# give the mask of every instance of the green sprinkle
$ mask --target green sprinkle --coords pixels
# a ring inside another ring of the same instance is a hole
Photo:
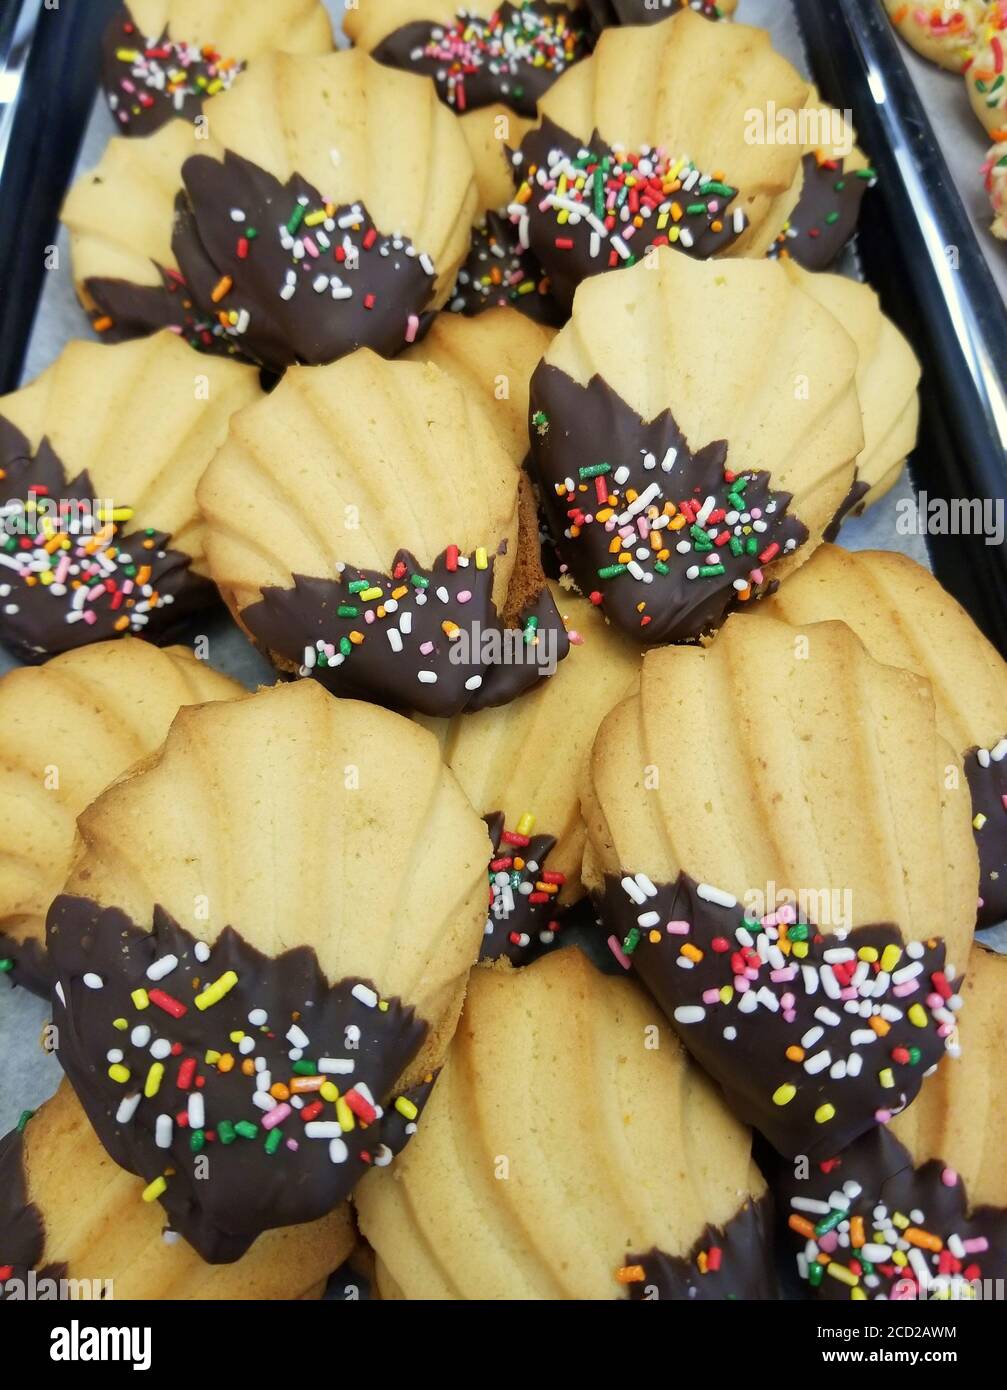
[[[348,586],[348,591],[352,594],[360,593],[370,587],[369,581],[363,579],[355,581],[351,581]]]
[[[687,215],[693,216],[705,214],[707,210],[706,203],[698,202],[687,205],[686,210]]]
[[[737,190],[721,182],[715,181],[709,181],[704,183],[700,187],[700,193],[704,195],[713,194],[726,198],[732,198],[736,195]]]
[[[203,1130],[196,1130],[191,1133],[189,1144],[191,1152],[197,1154],[202,1151],[205,1145],[205,1134]]]
[[[300,1075],[314,1076],[318,1074],[317,1065],[309,1059],[304,1059],[294,1062],[293,1067],[294,1073]]]
[[[305,216],[306,210],[304,204],[298,203],[295,207],[286,225],[287,231],[293,235],[297,232]]]
[[[910,1065],[916,1066],[920,1062],[922,1055],[921,1050],[915,1046],[909,1047],[909,1057]]]
[[[740,539],[737,537],[732,536],[729,541],[729,548],[733,556],[740,556],[743,552],[743,545]]]
[[[588,480],[611,472],[611,465],[606,462],[583,467],[578,470],[579,476],[582,480]]]
[[[877,176],[876,170],[868,166],[867,168],[856,170],[856,176],[866,180],[876,178]]]
[[[657,573],[664,575],[668,574],[670,571],[669,567],[665,562],[659,561],[654,562],[654,568]]]
[[[757,538],[754,536],[750,536],[746,539],[745,548],[747,554],[758,554],[759,544]]]
[[[12,972],[14,968],[14,961],[10,958],[2,958],[0,961],[0,973],[4,974]]]
[[[815,1235],[819,1237],[828,1233],[840,1224],[846,1217],[846,1212],[839,1210],[833,1210],[819,1222],[814,1227]]]
[[[410,582],[415,588],[424,589],[429,588],[430,580],[423,576],[418,574],[413,574],[410,578]]]
[[[636,949],[639,944],[641,937],[641,933],[639,928],[634,926],[629,931],[623,942],[623,949],[626,955],[632,954]]]
[[[35,1111],[30,1109],[26,1109],[20,1114],[16,1127],[18,1134],[23,1133],[27,1125],[34,1115]]]
[[[743,915],[742,922],[743,927],[748,930],[751,935],[756,935],[763,930],[761,921],[750,919]]]
[[[789,940],[794,941],[805,941],[808,939],[809,931],[807,924],[799,923],[788,926],[787,935]]]
[[[220,1142],[226,1146],[234,1142],[236,1138],[235,1126],[228,1120],[222,1120],[217,1125],[217,1132]]]
[[[259,1129],[258,1125],[246,1120],[243,1120],[234,1125],[234,1132],[239,1136],[248,1139],[253,1139],[258,1136]]]
[[[607,579],[611,579],[619,576],[625,572],[625,567],[618,564],[603,567],[597,571],[600,578]]]
[[[270,1131],[265,1142],[265,1150],[267,1154],[272,1155],[276,1153],[282,1141],[282,1131],[277,1127]]]
[[[824,1275],[824,1266],[816,1260],[809,1264],[808,1269],[808,1278],[809,1284],[813,1287],[817,1287],[821,1285]]]
[[[350,656],[353,648],[349,638],[344,636],[340,639],[339,648],[341,654],[345,657]]]
[[[699,577],[706,578],[723,576],[725,571],[722,565],[718,564],[699,567]]]
[[[828,225],[833,225],[839,221],[839,214],[836,210],[828,214],[825,220]]]
[[[357,606],[346,604],[340,604],[337,609],[337,616],[344,618],[358,618],[360,611]]]

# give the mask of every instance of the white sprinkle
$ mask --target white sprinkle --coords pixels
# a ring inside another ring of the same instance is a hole
[[[656,911],[649,911],[638,915],[637,920],[638,925],[642,928],[648,928],[659,925],[662,916]]]
[[[248,1016],[248,1022],[255,1027],[260,1027],[266,1024],[268,1019],[268,1014],[264,1009],[258,1008],[251,1011]]]
[[[120,1103],[116,1112],[116,1122],[122,1126],[131,1122],[140,1103],[141,1095],[137,1093],[134,1095],[125,1097]]]
[[[820,1027],[813,1027],[804,1034],[801,1039],[801,1045],[806,1049],[815,1045],[824,1035],[824,1029]]]
[[[481,687],[484,678],[478,674],[468,678],[465,682],[464,688],[467,690],[475,690]]]
[[[646,894],[638,886],[634,878],[627,875],[621,881],[621,886],[629,897],[638,905],[642,905],[646,900]]]
[[[804,1068],[810,1074],[815,1075],[827,1068],[831,1063],[831,1056],[828,1050],[823,1050],[804,1062]]]
[[[393,627],[388,627],[386,630],[387,639],[392,650],[397,653],[403,650],[403,642],[399,630]]]
[[[723,1031],[723,1036],[726,1041],[734,1041],[737,1036],[737,1030],[732,1026],[728,1026]]]
[[[310,1041],[308,1037],[300,1027],[296,1024],[292,1025],[285,1035],[286,1039],[294,1047],[304,1049],[310,1045]]]
[[[171,1144],[173,1131],[173,1121],[171,1116],[167,1114],[160,1114],[155,1123],[155,1142],[157,1147],[161,1149],[169,1149]]]
[[[899,985],[915,978],[921,974],[924,968],[922,964],[916,961],[896,971],[892,975],[892,980],[895,985]]]
[[[138,1048],[142,1048],[146,1047],[150,1040],[151,1034],[151,1030],[149,1026],[145,1025],[138,1025],[131,1030],[130,1039],[132,1044]]]
[[[428,670],[421,670],[416,674],[420,683],[429,684],[436,683],[438,678],[435,672]]]
[[[704,882],[697,886],[697,895],[704,900],[726,908],[734,908],[737,904],[737,898]]]
[[[367,1007],[372,1008],[376,1007],[378,1000],[378,996],[376,992],[362,983],[358,983],[353,988],[351,992],[352,996]]]
[[[205,1124],[205,1107],[203,1094],[197,1090],[189,1095],[187,1111],[190,1129],[194,1131],[203,1129]]]
[[[791,1208],[813,1214],[828,1215],[830,1211],[829,1204],[821,1200],[794,1196],[791,1200]]]
[[[802,975],[807,995],[814,995],[817,991],[819,983],[819,977],[818,973],[813,966],[807,965],[802,965]]]
[[[160,981],[175,970],[178,964],[178,959],[174,954],[169,954],[154,962],[149,966],[146,972],[147,978],[153,981]]]
[[[150,1048],[150,1054],[156,1060],[164,1060],[171,1055],[171,1043],[165,1039],[156,1039]]]
[[[194,948],[194,953],[196,960],[200,963],[205,963],[209,960],[211,952],[209,945],[205,942],[201,941],[196,941]]]
[[[674,1011],[674,1020],[682,1024],[691,1024],[700,1022],[705,1018],[706,1010],[701,1006],[679,1006]]]
[[[878,1036],[872,1029],[857,1029],[852,1032],[851,1037],[851,1042],[853,1046],[863,1046],[871,1044],[877,1041]]]
[[[817,1009],[814,1016],[821,1023],[831,1027],[837,1026],[841,1021],[841,1016],[823,1006]]]
[[[312,1139],[330,1139],[340,1137],[342,1133],[340,1124],[335,1121],[316,1121],[307,1123],[304,1128],[305,1137]]]
[[[333,1164],[342,1164],[349,1158],[349,1151],[347,1146],[341,1137],[337,1137],[332,1139],[329,1145],[329,1157]]]
[[[350,1059],[344,1059],[329,1057],[323,1057],[318,1062],[318,1070],[325,1074],[347,1075],[353,1072],[355,1068],[355,1062]]]
[[[861,1251],[863,1258],[873,1264],[885,1262],[889,1260],[893,1252],[890,1246],[884,1245],[868,1243],[861,1247]]]
[[[89,989],[97,991],[103,989],[103,981],[101,977],[94,973],[90,972],[83,975],[83,983]]]

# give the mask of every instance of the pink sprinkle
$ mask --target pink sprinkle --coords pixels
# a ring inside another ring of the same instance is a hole
[[[734,987],[738,993],[743,994],[749,991],[750,985],[749,980],[743,976],[736,976],[734,980]]]
[[[987,1252],[989,1248],[989,1241],[984,1237],[977,1237],[963,1241],[963,1247],[966,1252],[970,1254],[983,1253]]]
[[[366,609],[364,615],[364,619],[365,623],[374,623],[376,619],[375,609]]]
[[[880,1109],[875,1112],[875,1121],[879,1124],[888,1124],[892,1117],[891,1111]]]
[[[818,1238],[818,1243],[821,1250],[825,1253],[831,1253],[837,1248],[838,1242],[838,1236],[833,1230]]]
[[[753,583],[760,586],[764,581],[764,576],[761,568],[751,570],[750,574],[750,578]]]
[[[83,610],[81,616],[88,625],[94,625],[97,620],[97,615],[93,609]]]
[[[424,655],[430,654],[434,649],[434,644],[430,640],[420,645],[420,652]]]
[[[261,1122],[264,1129],[271,1130],[281,1123],[292,1113],[290,1105],[286,1103],[281,1103],[276,1106],[270,1111],[264,1114]]]
[[[568,630],[567,636],[570,644],[576,646],[583,645],[584,640],[579,631],[573,630]]]
[[[792,1010],[785,1010],[783,1014],[784,1020],[786,1023],[791,1024],[796,1021],[796,1013]]]
[[[720,1000],[719,990],[715,988],[704,990],[702,997],[703,1003],[709,1005],[717,1004]]]
[[[666,925],[666,929],[667,933],[677,935],[688,935],[690,930],[690,925],[688,921],[680,920],[671,920]]]
[[[765,928],[777,926],[780,919],[778,912],[774,912],[765,916],[761,920],[761,925]]]
[[[793,1008],[795,1003],[795,998],[792,992],[788,992],[781,996],[780,1004],[782,1008],[789,1010]]]
[[[463,604],[470,601],[472,597],[471,591],[466,589],[459,592],[457,596],[457,601]]]
[[[419,316],[412,314],[408,316],[405,338],[406,343],[414,343],[417,337],[420,324]]]
[[[792,904],[785,904],[778,909],[776,915],[779,923],[791,925],[796,919],[796,911]]]
[[[943,1007],[943,999],[939,994],[933,993],[927,996],[926,1002],[929,1009],[934,1011]]]
[[[293,1138],[289,1138],[285,1141],[287,1149],[296,1152],[299,1147],[298,1141]]]
[[[609,936],[607,944],[618,962],[626,970],[631,969],[631,963],[624,953],[620,944],[615,935]]]
[[[937,1036],[943,1039],[953,1034],[954,1029],[953,1025],[949,1024],[941,1024],[937,1029]]]
[[[918,991],[919,986],[915,980],[911,980],[897,986],[893,986],[892,990],[893,996],[901,998]]]
[[[953,1187],[957,1185],[958,1181],[958,1176],[955,1170],[945,1166],[941,1174],[942,1182],[946,1187]]]

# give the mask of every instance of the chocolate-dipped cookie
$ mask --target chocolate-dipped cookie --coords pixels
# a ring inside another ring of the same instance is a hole
[[[731,1117],[714,1089],[686,1056],[651,1004],[625,981],[602,974],[575,948],[558,951],[522,970],[494,967],[473,971],[462,1021],[415,1137],[391,1173],[370,1174],[355,1193],[361,1228],[376,1253],[377,1289],[384,1299],[552,1300],[567,1299],[705,1300],[772,1298],[775,1294],[768,1199],[751,1155],[751,1134]]]
[[[541,125],[524,136],[514,161],[515,194],[509,210],[523,245],[529,247],[550,278],[550,293],[568,310],[577,285],[589,277],[636,264],[658,247],[668,246],[693,258],[763,256],[780,229],[785,212],[778,202],[797,179],[801,152],[799,144],[774,140],[754,128],[768,108],[795,123],[811,89],[790,64],[772,49],[767,32],[734,24],[710,24],[688,9],[658,25],[607,30],[593,55],[564,76],[540,102]]]
[[[781,1154],[826,1158],[912,1102],[953,1036],[973,925],[977,864],[968,794],[960,759],[941,736],[930,686],[917,675],[875,661],[850,628],[835,621],[796,628],[762,612],[733,616],[710,646],[652,650],[645,658],[639,693],[612,711],[597,738],[582,801],[589,836],[583,873],[596,898],[613,957],[648,987],[694,1057],[719,1082],[736,1116],[758,1128]]]
[[[72,860],[76,817],[112,781],[159,746],[180,706],[238,697],[244,690],[181,647],[163,650],[129,637],[117,642],[98,643],[53,659],[42,667],[14,669],[0,679],[0,839],[7,852],[0,861],[0,973],[47,998],[52,983],[44,945],[46,911],[64,882]]]
[[[60,1061],[110,1157],[145,1180],[147,1201],[160,1200],[172,1226],[212,1263],[234,1261],[263,1230],[316,1220],[337,1207],[368,1167],[392,1160],[384,1124],[398,1134],[394,1099],[438,1067],[460,1012],[468,969],[478,954],[485,918],[486,827],[443,764],[435,738],[411,722],[367,704],[333,700],[313,683],[305,682],[179,713],[160,752],[110,788],[81,815],[75,863],[47,918],[47,940],[55,975],[54,1018]]]
[[[333,47],[331,25],[322,0],[271,0],[266,4],[250,4],[237,0],[125,0],[108,22],[102,40],[102,83],[109,106],[123,135],[147,136],[175,117],[192,120],[200,115],[205,100],[231,87],[239,79],[249,61],[277,48],[289,53],[329,53]]]
[[[878,175],[856,143],[856,134],[841,111],[822,102],[814,89],[808,103],[798,115],[794,135],[788,132],[787,139],[797,139],[802,151],[801,164],[793,186],[778,202],[772,218],[781,226],[767,253],[774,258],[789,258],[810,271],[820,271],[832,266],[856,230],[864,193],[876,184]]]
[[[28,663],[129,633],[162,642],[217,596],[207,576],[203,529],[195,502],[196,483],[226,433],[230,413],[262,396],[255,370],[224,361],[199,365],[175,336],[166,333],[105,352],[96,344],[75,341],[31,384],[0,400],[0,641]]]
[[[33,1113],[26,1111],[16,1129],[0,1141],[0,1301],[64,1298],[75,1300],[282,1300],[320,1297],[330,1273],[350,1255],[356,1239],[346,1202],[318,1221],[264,1233],[241,1260],[225,1265],[208,1265],[166,1225],[158,1205],[145,1199],[143,1183],[113,1163],[94,1134],[72,1088],[64,1081],[56,1095]]]
[[[76,181],[64,206],[78,291],[98,330],[107,337],[136,336],[168,323],[202,349],[240,355],[276,372],[297,361],[316,365],[334,360],[364,345],[390,356],[421,336],[430,316],[447,301],[467,250],[477,202],[472,166],[464,136],[427,82],[386,68],[359,51],[316,57],[271,53],[255,60],[234,88],[213,98],[204,123],[172,122],[143,145],[113,140],[96,170]]]
[[[844,276],[809,272],[790,259],[784,263],[795,284],[827,309],[853,339],[858,349],[856,387],[863,418],[864,446],[856,460],[855,477],[848,494],[827,531],[828,538],[834,540],[843,522],[852,515],[859,515],[887,494],[901,475],[907,456],[916,445],[919,423],[919,395],[920,365],[908,341],[882,312],[876,293],[868,286]]]
[[[422,721],[439,737],[445,758],[472,804],[485,814],[493,846],[489,867],[488,908],[481,956],[492,960],[504,955],[521,965],[556,938],[565,909],[583,895],[580,873],[585,834],[578,794],[589,749],[607,714],[628,691],[639,671],[641,650],[608,625],[593,605],[551,583],[550,588],[576,651],[549,680],[521,700],[504,707],[444,720]]]
[[[1007,1089],[1002,1059],[1007,1036],[1007,959],[974,946],[967,965],[956,1060],[950,1060],[926,1086],[917,1104],[840,1153],[800,1169],[781,1166],[773,1186],[796,1253],[798,1275],[818,1297],[836,1300],[1002,1299],[1007,1270],[1007,1162],[1005,1156]]]
[[[672,16],[683,9],[688,8],[711,20],[728,19],[734,14],[738,0],[583,0],[593,29],[598,33],[607,28],[616,26],[653,24]]]
[[[203,477],[199,492],[214,579],[237,620],[283,672],[312,678],[336,694],[443,717],[509,701],[549,676],[568,651],[568,639],[542,574],[534,505],[511,443],[467,385],[428,362],[388,362],[365,350],[325,369],[291,369],[266,401],[234,418],[231,435]]]
[[[980,864],[978,925],[985,927],[1007,920],[1007,665],[966,613],[929,572],[904,555],[887,551],[853,552],[826,545],[771,601],[771,610],[794,626],[837,618],[852,627],[876,659],[914,672],[930,681],[936,703],[938,723],[945,740],[963,756],[965,777],[972,797],[972,823]]]
[[[666,249],[622,275],[594,277],[579,289],[571,322],[559,332],[531,380],[531,469],[554,540],[574,582],[616,626],[641,643],[658,644],[695,639],[715,629],[731,609],[763,592],[812,551],[850,491],[864,437],[855,384],[858,351],[845,329],[778,264],[764,260],[700,263]],[[772,342],[772,353],[752,352],[758,342]]]
[[[498,103],[523,116],[534,116],[540,98],[561,75],[589,54],[592,42],[581,0],[462,0],[381,0],[381,4],[359,4],[346,11],[345,30],[353,42],[383,64],[431,78],[441,100],[459,115]]]

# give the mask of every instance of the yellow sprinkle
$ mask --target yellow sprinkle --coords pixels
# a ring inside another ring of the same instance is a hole
[[[132,519],[134,512],[131,507],[117,507],[110,510],[102,508],[97,509],[97,514],[99,519],[104,522],[111,520],[118,522]]]
[[[194,998],[194,1004],[201,1012],[222,1000],[238,982],[238,975],[233,971],[227,971],[219,979]]]
[[[780,1086],[774,1091],[772,1099],[776,1105],[783,1106],[787,1104],[793,1099],[796,1094],[796,1086],[790,1083],[785,1083]]]
[[[304,219],[304,225],[307,227],[314,227],[323,223],[326,219],[326,214],[323,208],[307,215]]]
[[[343,1097],[336,1101],[336,1112],[338,1121],[343,1131],[348,1132],[352,1131],[355,1127],[355,1118],[352,1111]]]
[[[722,986],[719,993],[720,1001],[724,1004],[729,1004],[733,998],[734,992],[733,986]]]
[[[415,1104],[406,1097],[401,1095],[395,1102],[395,1109],[408,1120],[415,1120],[418,1114],[418,1110]]]
[[[335,1103],[339,1098],[339,1089],[330,1081],[324,1081],[319,1090],[319,1094],[322,1099],[330,1103]]]
[[[892,1262],[897,1266],[904,1267],[909,1263],[906,1254],[901,1251],[895,1251],[892,1255]]]
[[[134,1006],[138,1011],[145,1010],[149,1005],[149,999],[146,990],[141,988],[131,992],[131,999]]]
[[[858,953],[858,958],[862,961],[867,961],[872,963],[878,960],[879,954],[876,948],[868,946],[859,948]]]
[[[889,1089],[894,1087],[895,1083],[894,1073],[891,1068],[886,1068],[879,1072],[879,1081],[882,1087]]]
[[[976,814],[972,822],[974,829],[981,830],[985,825],[987,818],[982,812]]]
[[[208,1065],[215,1066],[221,1058],[221,1052],[209,1048],[204,1055],[204,1062]]]
[[[150,1203],[155,1201],[166,1191],[167,1185],[166,1181],[163,1176],[159,1176],[150,1183],[143,1191],[141,1195],[143,1202]]]
[[[895,968],[901,958],[902,954],[901,948],[894,944],[889,944],[884,950],[881,960],[881,968],[884,972],[889,973]]]
[[[867,1297],[866,1292],[860,1287],[858,1286],[851,1289],[851,1299],[861,1301],[866,1301]]]
[[[803,959],[808,955],[809,943],[805,941],[798,941],[793,943],[793,954],[799,959]]]
[[[916,1027],[921,1028],[926,1027],[928,1022],[926,1010],[917,1002],[908,1009],[908,1018]]]
[[[901,1230],[906,1230],[910,1225],[909,1219],[902,1212],[896,1212],[892,1219],[895,1226]]]
[[[814,1114],[815,1120],[819,1123],[826,1123],[834,1117],[836,1113],[835,1108],[831,1103],[827,1102],[817,1108]]]
[[[372,601],[383,597],[383,590],[378,586],[373,586],[362,591],[359,595],[360,601]]]
[[[535,825],[535,816],[529,812],[525,812],[519,819],[516,832],[519,836],[526,837],[530,837]]]
[[[400,599],[408,593],[408,586],[403,585],[393,590],[391,597],[396,600]]]
[[[831,1262],[827,1268],[827,1273],[838,1281],[852,1288],[859,1283],[859,1277],[852,1272],[849,1268],[836,1262]]]
[[[379,1000],[378,1005],[378,1010],[381,1012],[387,1012],[389,1008],[389,1003],[385,1000]]]
[[[229,1034],[229,1041],[235,1044],[239,1044],[245,1036],[245,1032],[238,1030]]]
[[[118,1018],[113,1021],[113,1025],[117,1030],[122,1031],[126,1030],[128,1027],[128,1021],[123,1018]]]
[[[130,1078],[130,1070],[120,1063],[111,1065],[108,1069],[108,1074],[112,1080],[120,1084],[125,1084]]]
[[[153,1062],[147,1075],[144,1088],[144,1094],[147,1099],[152,1098],[158,1094],[163,1078],[165,1069],[163,1064],[159,1062]]]
[[[480,570],[485,570],[488,566],[487,550],[483,547],[478,547],[475,553],[475,558],[476,568]]]

